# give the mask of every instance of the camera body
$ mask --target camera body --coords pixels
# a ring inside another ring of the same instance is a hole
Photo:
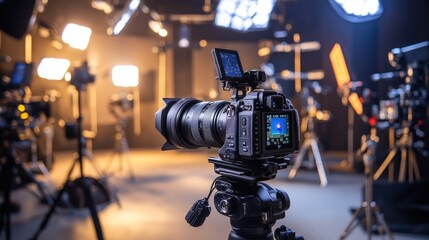
[[[155,125],[158,131],[165,137],[166,141],[161,150],[181,149],[192,149],[202,147],[219,147],[219,160],[208,159],[219,166],[219,172],[227,175],[234,167],[234,177],[245,171],[244,176],[257,175],[259,179],[269,178],[263,174],[269,172],[275,173],[279,169],[286,168],[285,157],[299,150],[299,126],[298,113],[289,100],[281,93],[256,88],[265,78],[265,72],[258,70],[243,72],[239,56],[237,51],[222,49],[214,49],[212,53],[218,77],[224,90],[232,90],[231,102],[221,101],[205,102],[191,98],[170,98],[164,99],[166,105],[156,113]],[[274,164],[262,167],[267,161]],[[269,174],[271,179],[276,174]],[[265,169],[261,173],[260,169]]]
[[[281,157],[293,153],[299,149],[298,113],[291,105],[283,95],[274,91],[254,90],[242,99],[232,103],[227,108],[225,142],[219,152],[220,157],[225,160],[244,159],[252,159]]]
[[[294,152],[299,150],[299,126],[298,113],[293,107],[291,103],[283,94],[272,91],[268,91],[260,89],[255,89],[259,84],[265,81],[266,77],[265,72],[257,70],[251,70],[244,73],[243,72],[239,56],[237,51],[222,49],[214,49],[212,52],[218,78],[222,83],[223,88],[228,90],[232,88],[233,92],[232,101],[227,110],[225,142],[219,152],[220,157],[225,160],[244,159],[251,159],[283,157]],[[246,95],[248,89],[252,90]]]

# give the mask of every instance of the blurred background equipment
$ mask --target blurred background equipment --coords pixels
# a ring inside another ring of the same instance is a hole
[[[336,81],[338,86],[337,91],[342,100],[342,104],[347,106],[347,148],[347,158],[340,163],[340,167],[349,171],[355,168],[354,151],[354,123],[355,125],[354,116],[355,112],[358,116],[365,117],[362,113],[363,113],[363,107],[357,94],[355,91],[357,87],[362,86],[362,82],[351,81],[351,79],[344,55],[342,50],[340,44],[336,43],[333,47],[329,55]]]
[[[40,113],[40,109],[34,108],[34,104],[26,102],[26,93],[25,89],[31,82],[33,65],[30,63],[17,62],[10,77],[4,76],[0,79],[0,139],[1,143],[0,150],[0,188],[3,200],[0,207],[0,219],[1,225],[0,237],[4,229],[6,239],[11,239],[11,213],[14,205],[11,201],[11,190],[25,186],[31,183],[35,184],[40,195],[34,194],[42,199],[45,203],[52,204],[52,198],[50,190],[40,182],[36,180],[35,176],[31,170],[27,168],[22,159],[17,158],[16,150],[21,144],[31,145],[33,151],[34,145],[34,131],[36,119]],[[42,163],[37,165],[44,174],[50,180],[48,172]],[[33,158],[31,163],[37,163],[37,158]]]
[[[396,72],[372,75],[372,79],[376,81],[386,81],[390,79],[394,76],[403,76],[403,83],[397,88],[389,89],[387,101],[380,101],[380,119],[385,119],[397,124],[393,125],[395,139],[394,144],[385,160],[375,174],[374,179],[379,179],[384,170],[389,166],[389,180],[393,182],[394,172],[394,161],[396,156],[400,154],[400,165],[398,177],[398,182],[403,182],[408,178],[409,183],[421,179],[416,153],[422,156],[429,156],[425,140],[427,138],[423,126],[423,122],[427,121],[429,74],[428,68],[429,64],[429,42],[427,41],[400,48],[394,48],[388,53],[389,63],[399,71]]]
[[[81,108],[81,99],[80,92],[85,89],[86,85],[95,81],[95,76],[89,72],[88,63],[84,62],[82,66],[74,68],[73,76],[70,83],[75,86],[78,93],[78,117],[75,125],[65,129],[68,137],[77,139],[77,157],[74,161],[72,166],[69,171],[65,182],[62,188],[58,193],[53,204],[44,218],[36,232],[33,238],[37,239],[48,223],[57,206],[60,204],[63,194],[67,192],[74,205],[78,204],[77,207],[87,207],[90,213],[94,226],[97,238],[99,240],[104,239],[101,225],[96,208],[96,204],[105,203],[111,201],[110,193],[106,186],[100,183],[95,179],[90,177],[86,177],[84,173],[83,156],[84,158],[84,146],[85,142],[83,139],[82,120],[83,118]],[[80,177],[74,180],[71,180],[71,175],[76,165],[79,165]],[[95,198],[94,193],[100,193],[104,195],[100,202],[100,198]],[[72,190],[77,188],[81,190]],[[72,193],[79,194],[77,196]],[[77,202],[73,202],[77,198]],[[79,205],[79,203],[83,203],[83,205]]]
[[[294,91],[293,95],[298,93],[301,110],[301,134],[304,138],[301,143],[300,151],[293,159],[294,163],[289,173],[288,179],[293,179],[300,167],[305,166],[312,170],[316,165],[319,176],[321,186],[326,186],[328,182],[326,172],[326,168],[320,152],[319,142],[315,128],[315,122],[322,122],[330,119],[330,113],[326,110],[321,110],[321,106],[314,95],[323,93],[323,88],[317,81],[324,78],[324,72],[320,70],[301,71],[302,60],[301,53],[309,53],[320,50],[320,43],[316,41],[306,42],[301,42],[299,34],[295,33],[293,36],[293,43],[282,42],[278,43],[270,43],[258,49],[258,56],[268,56],[269,63],[263,64],[263,70],[265,70],[268,76],[268,82],[261,85],[266,89],[272,89],[286,94],[292,90],[281,86],[282,82],[293,81]],[[308,161],[303,163],[305,155],[308,155]],[[287,61],[293,61],[293,64]]]
[[[363,135],[361,141],[361,147],[358,151],[358,155],[362,155],[365,167],[364,201],[361,204],[359,208],[355,209],[351,220],[341,234],[340,239],[345,239],[351,232],[355,228],[354,224],[359,224],[359,222],[363,220],[365,229],[367,233],[367,239],[370,240],[375,232],[379,235],[387,235],[387,239],[393,240],[392,234],[379,208],[373,200],[372,193],[373,195],[373,166],[376,161],[376,150],[379,139],[376,134],[376,129],[372,127],[370,135]]]
[[[114,137],[115,141],[114,149],[110,156],[106,166],[105,171],[108,172],[114,159],[118,157],[118,171],[126,170],[123,167],[125,158],[128,173],[131,180],[135,181],[134,171],[132,165],[127,137],[126,136],[126,128],[130,120],[134,119],[134,133],[139,136],[140,132],[140,127],[139,122],[140,118],[139,89],[139,70],[137,66],[131,65],[115,65],[112,70],[112,84],[122,90],[118,93],[112,95],[108,106],[109,112],[116,118],[115,133]],[[128,93],[124,90],[127,88],[132,88],[133,93]],[[136,96],[137,101],[133,100]],[[135,102],[138,102],[135,107]]]

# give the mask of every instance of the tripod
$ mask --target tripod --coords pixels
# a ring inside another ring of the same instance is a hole
[[[399,174],[398,181],[400,182],[404,182],[406,174],[407,160],[408,160],[408,179],[411,183],[415,179],[420,181],[420,174],[417,162],[413,148],[413,134],[410,130],[410,121],[404,121],[403,126],[403,131],[402,135],[399,140],[395,141],[395,144],[390,151],[388,155],[374,175],[374,180],[379,179],[382,174],[389,165],[389,173],[388,178],[391,183],[393,181],[394,173],[394,168],[393,161],[395,157],[399,152],[401,153],[400,157],[401,157]],[[409,106],[408,114],[412,116],[412,111]]]
[[[393,240],[393,237],[379,209],[376,204],[372,199],[373,184],[373,180],[372,175],[373,165],[376,159],[375,155],[375,151],[378,143],[378,138],[375,134],[375,129],[372,129],[371,136],[367,137],[366,135],[362,136],[362,142],[360,150],[359,150],[362,155],[363,153],[363,159],[365,167],[365,200],[361,204],[361,205],[354,213],[351,220],[348,224],[345,229],[342,233],[340,237],[341,240],[346,238],[357,225],[353,226],[354,221],[358,223],[359,219],[360,220],[364,217],[365,219],[367,235],[367,239],[371,240],[372,235],[374,230],[378,231],[379,234],[386,234],[390,240]],[[373,222],[373,217],[375,217],[375,222]],[[373,227],[376,226],[376,229]]]
[[[121,171],[123,166],[124,158],[127,160],[128,166],[128,170],[131,181],[135,181],[135,178],[133,169],[130,155],[128,142],[126,137],[125,130],[128,120],[127,118],[121,118],[117,116],[118,122],[118,123],[115,128],[116,132],[115,137],[115,144],[114,151],[109,158],[109,160],[105,170],[105,172],[108,172],[113,160],[117,157],[119,158],[119,171]]]
[[[45,191],[43,187],[35,178],[31,171],[25,168],[22,163],[17,161],[15,151],[12,145],[12,134],[10,129],[8,130],[3,130],[3,134],[1,154],[2,158],[0,160],[1,165],[0,172],[0,189],[3,194],[3,202],[0,207],[0,237],[3,230],[3,227],[5,227],[5,235],[7,240],[11,239],[11,223],[10,214],[12,205],[10,201],[11,191],[16,182],[19,178],[21,185],[24,181],[22,177],[17,178],[16,174],[22,174],[21,176],[25,177],[27,181],[36,185],[40,193],[43,200],[50,205],[53,205],[53,200],[49,193]]]
[[[314,104],[314,99],[309,95],[307,99],[308,105],[308,109],[305,116],[303,117],[302,122],[301,129],[304,133],[304,141],[301,147],[299,152],[295,158],[295,162],[288,176],[289,179],[293,179],[295,176],[298,170],[302,165],[305,154],[311,148],[312,157],[310,153],[309,151],[309,156],[310,166],[314,166],[314,162],[316,164],[320,180],[320,184],[324,187],[328,184],[327,178],[323,161],[320,152],[319,148],[317,135],[314,128],[314,116],[311,115],[311,111],[316,111],[316,108]]]
[[[91,215],[98,240],[104,239],[101,224],[97,212],[93,196],[91,191],[90,180],[84,176],[83,159],[83,152],[84,148],[82,138],[82,124],[81,101],[81,88],[84,87],[84,84],[78,84],[76,85],[78,100],[78,111],[77,126],[78,152],[78,156],[73,163],[68,173],[66,180],[62,189],[58,193],[55,199],[54,203],[40,225],[37,231],[33,237],[33,239],[37,239],[41,233],[47,225],[58,204],[59,204],[66,189],[70,187],[72,182],[70,179],[72,173],[77,163],[79,163],[80,171],[79,185],[82,189],[85,196],[86,205],[89,210]]]
[[[243,162],[233,162],[217,158],[210,157],[209,162],[213,163],[215,167],[215,172],[222,175],[215,179],[209,193],[208,197],[202,200],[197,201],[185,217],[189,224],[195,227],[202,225],[205,219],[210,214],[210,207],[207,201],[216,186],[217,191],[214,196],[214,203],[216,208],[219,213],[230,218],[231,228],[228,239],[233,240],[305,240],[301,237],[295,237],[295,232],[284,226],[277,228],[273,234],[272,227],[276,221],[285,217],[285,211],[290,207],[290,201],[286,192],[273,188],[266,184],[258,181],[274,178],[278,169],[286,168],[287,164],[285,158],[280,162],[270,162],[251,164]]]

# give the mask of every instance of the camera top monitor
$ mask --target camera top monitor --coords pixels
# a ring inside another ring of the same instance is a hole
[[[212,54],[214,61],[219,80],[234,81],[239,81],[243,79],[244,75],[243,71],[238,52],[233,50],[215,48],[212,50]]]

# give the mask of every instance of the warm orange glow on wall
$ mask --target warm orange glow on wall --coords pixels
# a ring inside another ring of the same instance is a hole
[[[349,83],[350,81],[350,76],[342,50],[340,44],[336,43],[330,53],[330,58],[331,62],[334,72],[337,83],[340,88]]]

